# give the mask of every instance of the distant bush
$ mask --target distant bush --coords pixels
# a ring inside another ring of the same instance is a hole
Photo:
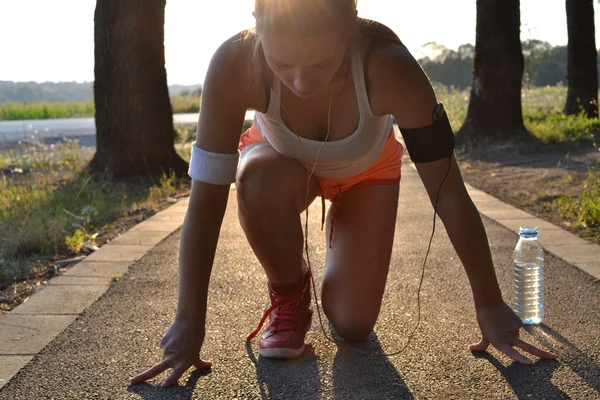
[[[173,113],[198,113],[201,105],[201,97],[191,95],[183,94],[178,94],[170,97],[171,104]]]

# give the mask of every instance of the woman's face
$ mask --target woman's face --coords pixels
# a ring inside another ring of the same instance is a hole
[[[301,98],[310,98],[319,94],[328,87],[343,61],[346,50],[346,44],[338,35],[330,33],[323,33],[305,37],[301,37],[289,34],[280,35],[274,34],[265,34],[262,38],[263,50],[269,67],[294,94]]]

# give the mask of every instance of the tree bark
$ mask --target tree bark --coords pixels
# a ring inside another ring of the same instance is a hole
[[[466,120],[456,137],[458,142],[462,144],[521,137],[529,135],[523,123],[521,104],[521,89],[524,66],[524,60],[521,48],[520,33],[520,0],[477,0],[476,44],[473,65],[473,80]]]
[[[593,0],[566,0],[567,23],[568,33],[568,58],[567,71],[568,91],[565,111],[567,115],[579,113],[583,107],[589,118],[598,117],[598,111],[597,99],[598,93],[597,60],[595,37],[594,8]]]
[[[94,88],[97,149],[90,165],[91,172],[112,179],[136,177],[159,176],[163,173],[175,172],[179,177],[187,173],[187,163],[179,157],[174,148],[174,132],[171,107],[167,84],[164,50],[164,15],[166,0],[97,0],[94,19],[95,25],[95,77]]]

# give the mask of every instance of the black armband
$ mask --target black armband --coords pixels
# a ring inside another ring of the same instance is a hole
[[[442,104],[440,102],[435,108],[433,112],[433,117],[434,121],[432,125],[411,129],[399,128],[404,140],[411,159],[414,163],[424,163],[452,157],[455,146],[455,138],[446,113]]]

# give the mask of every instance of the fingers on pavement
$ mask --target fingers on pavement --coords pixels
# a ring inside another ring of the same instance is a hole
[[[144,382],[155,377],[160,374],[168,368],[169,368],[169,364],[167,360],[163,360],[162,362],[156,365],[142,373],[130,378],[130,383],[135,384],[139,383]]]
[[[502,343],[495,346],[497,349],[515,361],[524,364],[528,364],[526,365],[533,364],[531,360],[523,355],[509,344],[507,343]]]
[[[551,352],[545,351],[518,338],[513,339],[513,345],[514,345],[527,352],[538,357],[543,358],[556,359],[557,355]]]
[[[194,367],[198,369],[202,369],[211,368],[212,366],[212,362],[210,361],[206,361],[199,359],[198,359],[193,363]]]
[[[186,367],[185,364],[180,364],[176,366],[175,366],[172,371],[169,375],[160,385],[161,388],[166,388],[171,386],[177,384],[179,379],[186,371],[189,367]]]
[[[484,338],[482,338],[480,342],[469,345],[469,349],[472,351],[485,351],[488,347],[490,343],[489,341]]]

